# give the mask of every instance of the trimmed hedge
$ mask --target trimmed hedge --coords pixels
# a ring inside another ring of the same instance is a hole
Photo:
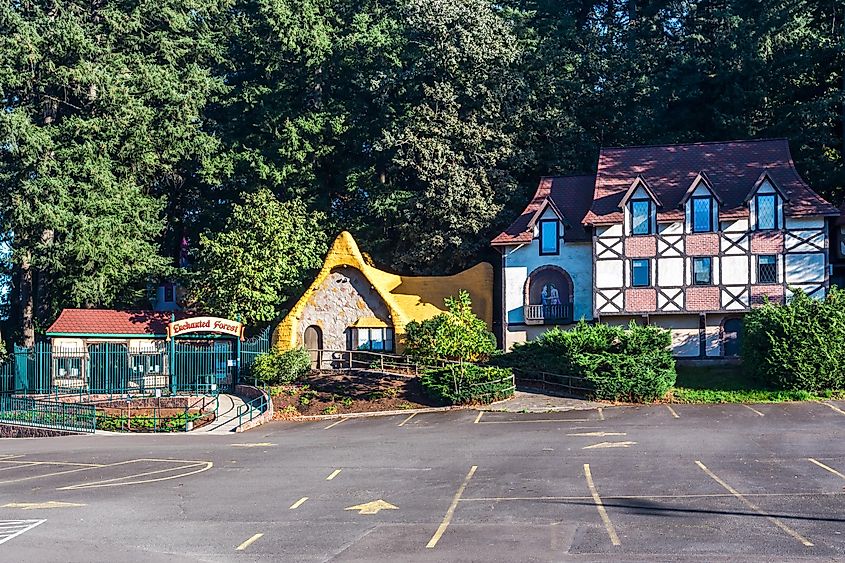
[[[513,351],[496,359],[496,364],[509,366],[517,370],[528,372],[534,371],[583,378],[592,389],[587,395],[592,399],[635,402],[650,402],[662,398],[676,381],[675,363],[670,351],[671,337],[669,331],[653,326],[643,326],[632,323],[627,327],[598,324],[588,324],[582,321],[570,330],[555,328],[544,333],[537,339],[514,347]]]
[[[306,375],[311,370],[311,355],[302,348],[281,351],[275,348],[269,352],[257,356],[251,367],[251,375],[258,381],[268,385],[289,384]]]
[[[800,290],[796,290],[789,303],[784,305],[767,303],[747,314],[744,320],[742,358],[747,372],[762,383],[778,389],[810,391],[845,388],[845,291],[832,287],[825,298],[821,300],[810,297]]]
[[[450,364],[444,367],[427,369],[420,377],[422,388],[432,399],[443,404],[460,404],[481,403],[485,404],[513,396],[514,390],[512,371],[508,368],[478,366],[473,364]]]

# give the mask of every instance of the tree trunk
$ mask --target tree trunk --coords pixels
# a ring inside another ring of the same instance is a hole
[[[23,339],[23,345],[27,347],[34,346],[35,338],[34,309],[33,276],[30,253],[27,251],[21,260],[19,272],[19,291],[22,335]]]

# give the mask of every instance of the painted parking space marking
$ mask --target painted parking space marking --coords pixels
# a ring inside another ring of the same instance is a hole
[[[735,498],[732,493],[693,493],[689,494],[660,494],[638,495],[602,495],[602,500],[669,500]],[[492,497],[477,497],[461,498],[460,502],[495,502],[504,501],[531,502],[558,501],[576,501],[591,500],[593,496],[581,495],[573,496],[538,496]],[[845,492],[786,492],[782,493],[743,493],[744,497],[771,497],[775,498],[804,497],[810,498],[817,497],[845,497]]]
[[[163,469],[139,472],[117,477],[90,482],[88,481],[72,485],[57,488],[57,490],[72,490],[136,485],[154,482],[158,482],[181,478],[207,471],[213,467],[213,462],[208,461],[155,459],[145,458],[106,466],[111,467],[137,462],[142,462],[178,464]],[[175,472],[181,472],[176,474],[144,479],[138,478]]]
[[[676,411],[669,405],[667,403],[666,407],[669,411],[671,413],[672,417],[677,419],[680,418]]]
[[[435,547],[447,529],[451,521],[458,503],[459,503],[464,491],[477,470],[477,466],[473,464],[453,498],[451,503],[440,525],[425,547],[430,550]]]
[[[336,477],[341,473],[342,469],[337,469],[327,476],[325,480],[330,481],[334,479]]]
[[[265,534],[261,533],[257,533],[252,536],[236,547],[236,551],[242,551],[246,550],[249,546],[260,538]]]
[[[332,428],[348,420],[348,417],[344,417],[339,419],[331,424],[325,427],[324,430],[327,430]]]
[[[751,509],[764,517],[781,530],[801,543],[806,547],[813,547],[814,545],[811,541],[804,537],[796,531],[789,527],[778,519],[765,512],[758,506],[736,490],[709,469],[700,461],[696,459],[695,463],[706,474],[712,479]]]
[[[294,510],[298,508],[303,504],[310,498],[306,496],[301,498],[294,503],[289,507],[289,510]]]
[[[618,448],[627,448],[638,443],[635,441],[630,441],[610,442],[606,441],[582,447],[582,449],[595,449]]]
[[[604,421],[605,419],[603,412],[603,408],[600,407],[596,410],[598,411],[599,419],[599,420]]]
[[[825,401],[818,401],[819,403],[828,407],[836,412],[840,414],[845,415],[845,410],[843,410],[838,407],[837,406]]]
[[[742,404],[742,406],[750,410],[758,415],[762,417],[765,416],[762,412],[746,404]]]
[[[621,545],[620,541],[613,525],[609,517],[593,480],[590,465],[585,463],[583,467],[585,476],[590,493],[602,521],[610,538],[612,545],[617,546]]]
[[[234,443],[230,445],[233,447],[241,447],[245,448],[262,447],[269,447],[276,446],[276,443],[262,442],[257,442],[255,443]]]
[[[614,432],[598,431],[589,432],[570,433],[566,436],[579,437],[595,437],[618,436],[624,436],[628,434],[624,432]]]
[[[567,423],[596,422],[595,420],[585,419],[530,419],[526,420],[487,420],[479,422],[481,424],[515,424],[538,423]]]
[[[825,470],[845,480],[845,474],[844,474],[829,466],[813,458],[808,458],[808,461]]]
[[[0,508],[15,508],[25,510],[50,509],[63,508],[76,508],[86,506],[86,504],[54,501],[48,501],[46,502],[18,502],[10,503],[0,506]]]
[[[0,520],[0,544],[7,542],[33,529],[47,521],[44,519],[38,520]]]
[[[478,424],[482,417],[484,413],[484,411],[479,411],[478,414],[474,420],[474,424]]]
[[[397,425],[400,427],[404,426],[406,423],[416,416],[417,413],[413,413],[410,415]]]

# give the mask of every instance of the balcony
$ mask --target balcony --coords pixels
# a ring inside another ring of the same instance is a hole
[[[573,319],[572,304],[559,304],[557,305],[528,305],[524,306],[524,322],[529,325],[556,324],[570,324]]]

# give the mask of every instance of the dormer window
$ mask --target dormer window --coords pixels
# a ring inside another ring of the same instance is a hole
[[[777,213],[777,194],[759,194],[755,196],[756,226],[756,230],[773,230],[778,228]]]
[[[541,220],[539,223],[540,247],[540,255],[557,255],[559,252],[559,221],[555,220]]]
[[[631,227],[631,232],[635,235],[645,235],[652,234],[652,226],[653,204],[651,200],[645,199],[639,199],[630,201]]]
[[[692,232],[697,233],[713,232],[713,198],[708,196],[697,196],[691,198],[691,204],[690,208],[692,227]]]

